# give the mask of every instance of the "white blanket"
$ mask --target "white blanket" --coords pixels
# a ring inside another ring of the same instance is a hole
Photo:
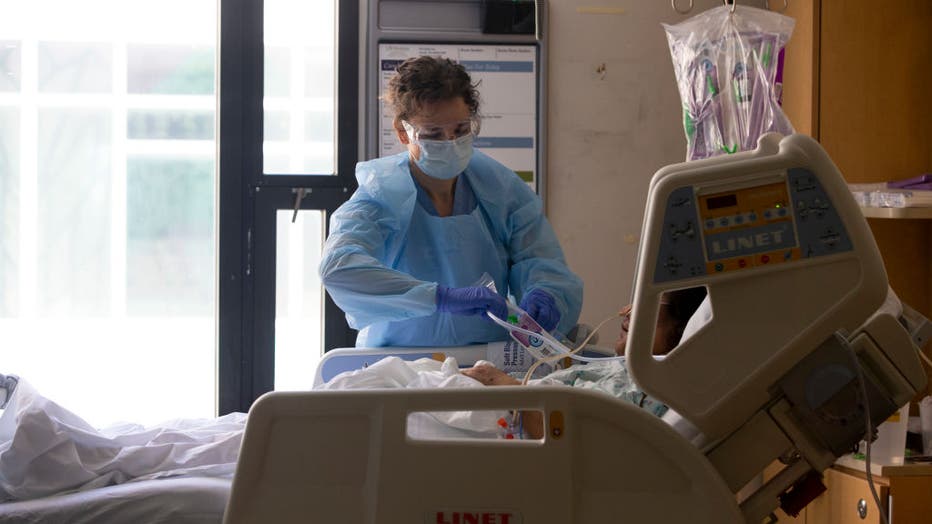
[[[235,413],[214,419],[170,421],[151,428],[126,424],[98,431],[78,416],[41,395],[24,380],[20,380],[7,407],[0,416],[0,501],[31,499],[65,491],[83,490],[135,480],[141,480],[172,476],[231,477],[234,471],[246,417],[243,413]]]
[[[7,407],[0,416],[0,502],[31,499],[71,491],[81,491],[114,484],[165,477],[233,477],[247,415],[235,413],[214,419],[176,420],[150,427],[126,424],[100,430],[94,428],[80,417],[41,395],[24,380],[20,380]],[[478,382],[459,373],[456,361],[452,358],[442,363],[428,359],[407,362],[395,357],[388,357],[364,369],[343,373],[319,389],[484,387]],[[506,412],[481,411],[414,413],[409,418],[409,432],[413,437],[432,438],[494,438],[500,435],[497,422]]]
[[[425,358],[407,362],[397,357],[387,357],[363,369],[341,373],[317,389],[429,388],[441,388],[486,387],[479,382],[460,373],[457,361],[450,356],[443,362]],[[479,411],[416,412],[408,417],[408,435],[415,438],[498,438],[502,430],[498,424],[499,419],[508,419],[507,411]]]

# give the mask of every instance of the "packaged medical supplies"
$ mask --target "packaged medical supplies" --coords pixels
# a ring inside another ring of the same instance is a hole
[[[539,358],[528,351],[525,347],[514,340],[500,342],[492,342],[487,344],[487,355],[485,359],[499,369],[507,373],[523,376]],[[538,366],[534,371],[532,377],[538,378],[562,367],[563,362],[557,362],[553,365],[547,364]]]
[[[760,136],[770,131],[786,135],[793,133],[793,127],[781,109],[783,55],[795,23],[791,18],[769,11],[750,7],[733,5],[713,8],[676,25],[663,25],[667,36],[683,110],[683,123],[687,139],[687,161],[754,149]]]
[[[848,184],[849,188],[858,204],[863,207],[880,207],[895,208],[918,207],[932,207],[932,175],[928,174],[902,180],[872,183]]]

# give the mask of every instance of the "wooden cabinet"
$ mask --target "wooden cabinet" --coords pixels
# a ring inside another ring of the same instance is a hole
[[[932,0],[902,0],[887,3],[874,0],[789,0],[786,14],[796,19],[795,31],[787,47],[783,92],[784,109],[797,131],[818,139],[849,183],[867,183],[908,178],[932,171]],[[904,302],[932,319],[932,212],[870,211],[865,213],[883,257],[891,286]],[[863,471],[837,465],[824,473],[828,491],[811,503],[796,520],[781,516],[780,522],[800,522],[808,524],[879,523],[879,515]],[[877,467],[875,481],[882,503],[891,504],[892,524],[932,523],[932,466],[909,466]],[[857,512],[862,499],[867,511],[863,520]],[[932,393],[932,379],[930,385],[919,397]],[[925,348],[926,354],[932,354],[931,344]]]
[[[843,456],[836,465],[824,472],[823,481],[828,490],[813,501],[795,518],[788,516],[779,510],[774,512],[780,524],[881,524],[880,516],[864,472],[864,462]],[[932,464],[915,464],[895,466],[874,464],[872,468],[874,483],[879,499],[892,519],[890,524],[927,524],[932,521]],[[773,464],[768,474],[774,474],[782,466]]]
[[[851,473],[836,469],[830,469],[825,472],[824,481],[829,490],[810,504],[806,509],[806,524],[830,523],[843,524],[849,523],[880,524],[881,520],[880,515],[866,479]],[[874,478],[876,492],[881,501],[888,500],[889,492],[889,485],[886,479]]]
[[[807,506],[805,516],[805,524],[877,524],[881,522],[878,509],[871,492],[861,463],[859,470],[837,465],[825,472],[825,481],[828,491]],[[901,466],[877,466],[873,468],[875,489],[891,520],[891,524],[926,524],[932,520],[932,465],[905,465]]]
[[[871,0],[789,0],[786,14],[796,19],[796,28],[788,45],[785,63],[784,108],[797,131],[811,135],[819,141],[850,183],[878,182],[906,178],[932,172],[932,32],[932,0],[900,0],[891,4]],[[923,213],[870,213],[868,220],[883,257],[891,285],[903,302],[932,319],[932,221]],[[931,382],[928,391],[921,395],[932,394]]]
[[[808,505],[795,517],[789,516],[778,508],[774,513],[780,524],[840,524],[844,523],[873,524],[880,524],[879,513],[865,477],[839,467],[826,470],[823,475],[823,482],[828,489]],[[875,487],[881,500],[888,500],[889,490],[889,482],[885,479],[874,477]],[[778,463],[774,463],[766,470],[763,478],[767,479],[778,472],[783,467]],[[859,510],[863,503],[865,516],[862,520]]]

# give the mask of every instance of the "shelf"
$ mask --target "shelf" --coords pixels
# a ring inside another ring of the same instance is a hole
[[[922,476],[927,476],[932,475],[932,464],[927,463],[915,464],[910,463],[904,464],[893,464],[872,462],[871,467],[872,475],[885,477]],[[838,458],[834,465],[837,467],[842,467],[862,474],[866,473],[866,464],[864,460],[855,458],[849,454]]]
[[[909,219],[932,219],[932,207],[918,207],[896,208],[862,207],[860,209],[865,217],[872,218]]]

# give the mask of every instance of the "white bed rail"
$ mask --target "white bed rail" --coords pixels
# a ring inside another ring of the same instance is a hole
[[[430,358],[441,362],[448,357],[454,357],[460,366],[471,366],[479,360],[487,358],[487,344],[476,345],[438,348],[420,347],[339,348],[326,352],[317,367],[314,383],[314,387],[318,387],[342,372],[363,369],[388,356],[396,356],[405,360],[416,360],[422,358]]]
[[[251,409],[225,524],[310,522],[463,524],[467,522],[522,523],[689,522],[706,523],[741,522],[741,515],[733,496],[709,462],[697,450],[657,418],[629,404],[598,393],[568,388],[539,387],[474,389],[275,392],[262,396]],[[538,410],[546,414],[546,435],[541,440],[451,439],[440,441],[413,439],[406,434],[406,419],[414,411],[505,410],[514,408]]]

